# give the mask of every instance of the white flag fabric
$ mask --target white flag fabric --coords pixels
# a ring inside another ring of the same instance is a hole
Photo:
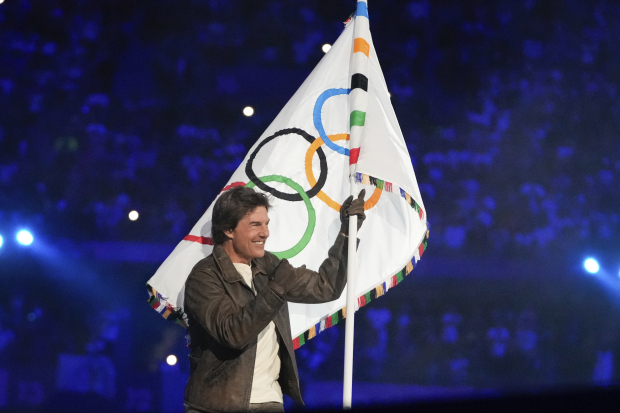
[[[342,34],[248,153],[223,190],[242,184],[270,194],[273,206],[270,212],[270,235],[265,248],[281,258],[287,258],[295,267],[304,264],[317,271],[340,230],[339,208],[350,192],[349,174],[354,172],[358,189],[366,188],[366,219],[358,234],[359,239],[356,286],[358,308],[387,292],[411,272],[425,250],[428,236],[427,217],[407,148],[395,114],[369,31],[365,39],[355,38],[351,18]],[[184,284],[193,266],[212,251],[211,231],[212,203],[206,212],[146,284],[150,294],[149,304],[165,317],[185,325],[183,310]],[[288,304],[295,348],[346,317],[346,289],[338,300],[322,304]],[[360,52],[369,60],[367,76],[351,73],[351,68]],[[366,114],[352,109],[353,93],[366,92]],[[362,140],[352,145],[349,139],[351,127],[363,127]],[[367,11],[358,5],[357,19],[367,18]]]

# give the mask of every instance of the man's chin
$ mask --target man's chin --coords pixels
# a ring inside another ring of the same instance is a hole
[[[256,248],[253,252],[253,257],[256,258],[262,258],[265,254],[265,249],[263,248],[260,249]]]

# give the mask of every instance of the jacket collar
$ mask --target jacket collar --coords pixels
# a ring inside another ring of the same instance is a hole
[[[253,276],[255,276],[259,273],[264,274],[266,274],[266,269],[265,256],[264,256],[260,258],[254,258],[252,261],[252,272]],[[267,252],[264,253],[267,254]]]
[[[243,279],[234,266],[230,258],[226,252],[222,245],[215,245],[213,251],[213,257],[221,272],[223,277],[226,282],[231,283],[242,281]]]
[[[222,245],[215,245],[213,251],[213,256],[226,282],[231,283],[243,281],[243,279],[234,266],[231,260]],[[266,274],[266,265],[263,258],[256,258],[252,260],[252,274],[254,277],[258,273]]]

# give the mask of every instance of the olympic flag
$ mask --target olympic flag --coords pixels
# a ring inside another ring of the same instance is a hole
[[[273,207],[270,211],[270,237],[265,247],[281,258],[287,258],[294,265],[318,269],[338,234],[340,204],[351,192],[351,177],[358,188],[367,187],[365,205],[367,219],[358,234],[360,242],[357,252],[357,271],[355,283],[356,310],[382,295],[402,281],[413,269],[426,248],[428,236],[427,218],[408,151],[391,103],[388,91],[370,35],[366,2],[359,1],[356,13],[348,21],[342,34],[252,148],[222,191],[241,184],[271,194]],[[212,204],[188,234],[181,241],[148,282],[149,304],[166,318],[185,325],[183,309],[184,284],[193,266],[212,251],[211,230]],[[338,300],[323,304],[308,305],[288,303],[295,349],[347,316],[346,292]]]

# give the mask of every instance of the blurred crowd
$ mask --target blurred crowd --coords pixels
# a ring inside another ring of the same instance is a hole
[[[0,205],[4,221],[23,219],[20,214],[40,215],[51,231],[70,237],[78,233],[86,238],[176,241],[183,236],[217,194],[245,154],[322,55],[321,44],[335,41],[352,6],[348,1],[323,2],[159,1],[148,5],[123,2],[7,0],[0,8],[3,41],[0,45]],[[422,0],[403,3],[378,2],[369,5],[375,44],[409,148],[433,229],[433,243],[438,247],[469,251],[504,251],[520,248],[539,250],[550,246],[569,247],[587,240],[604,246],[617,239],[620,150],[617,138],[620,109],[618,93],[620,6],[612,1],[565,1],[433,2]],[[125,216],[133,208],[142,213],[139,231],[130,227]],[[242,108],[251,102],[257,112],[251,119],[242,116]]]
[[[441,288],[426,282],[407,281],[414,284],[386,299],[380,298],[362,311],[356,319],[355,348],[355,377],[357,381],[397,383],[446,388],[495,389],[523,392],[562,387],[567,388],[594,385],[606,386],[620,382],[620,341],[618,308],[599,298],[606,295],[592,280],[580,281],[576,284],[541,287],[531,282],[515,281],[499,283],[486,280],[453,282],[449,288]],[[341,380],[344,342],[344,327],[337,329],[328,329],[321,333],[320,340],[310,340],[297,351],[301,376],[314,380]],[[514,297],[514,289],[522,292],[524,296]]]
[[[182,238],[210,204],[251,147],[323,55],[322,44],[335,42],[355,4],[352,0],[308,1],[156,0],[148,3],[113,0],[5,0],[0,6],[0,229],[34,222],[50,239],[136,241],[174,244]],[[483,256],[543,257],[552,250],[569,254],[589,248],[608,252],[620,243],[620,82],[620,4],[609,0],[444,1],[417,0],[405,2],[371,1],[369,7],[371,33],[414,166],[431,226],[431,246],[433,250]],[[616,308],[587,320],[577,310],[549,312],[544,302],[552,293],[509,305],[479,304],[475,282],[448,298],[430,291],[405,299],[381,299],[364,310],[362,330],[372,332],[357,342],[360,380],[411,383],[432,386],[509,387],[618,382],[618,327],[600,320],[617,319]],[[128,375],[127,354],[138,355],[130,340],[118,340],[118,326],[129,326],[130,310],[105,308],[94,315],[74,313],[68,318],[53,295],[30,296],[25,291],[12,293],[0,302],[0,408],[5,374],[15,366],[40,364],[49,370],[85,361],[57,358],[61,354],[80,354],[97,361],[103,378],[90,389],[105,397],[115,397],[118,379]],[[331,380],[343,337],[341,326],[327,330],[298,351],[302,375],[317,380]],[[179,331],[148,352],[160,361],[183,334]],[[151,397],[134,388],[135,406]],[[253,117],[243,116],[242,109],[249,104],[256,109]],[[133,224],[126,216],[134,208],[141,218]],[[40,391],[24,384],[25,399]],[[139,368],[157,369],[144,360]]]
[[[533,392],[551,389],[620,384],[620,323],[618,299],[596,281],[586,277],[571,280],[560,276],[553,282],[543,284],[529,279],[407,279],[386,295],[371,302],[358,313],[355,330],[354,379],[359,382],[415,386],[420,389],[452,389],[464,394],[488,390],[499,392]],[[130,411],[155,411],[163,401],[160,388],[169,389],[173,400],[180,400],[188,372],[185,330],[171,323],[166,323],[142,303],[114,309],[83,308],[82,315],[46,304],[41,294],[25,292],[15,295],[8,305],[0,304],[0,408],[10,406],[91,406],[86,397],[84,404],[75,400],[76,395],[90,395],[111,409]],[[336,326],[326,329],[296,351],[302,386],[341,381],[344,358],[344,324],[342,320]],[[166,365],[168,355],[176,355],[176,365]],[[412,401],[425,392],[409,394]],[[153,317],[143,317],[140,308]]]

